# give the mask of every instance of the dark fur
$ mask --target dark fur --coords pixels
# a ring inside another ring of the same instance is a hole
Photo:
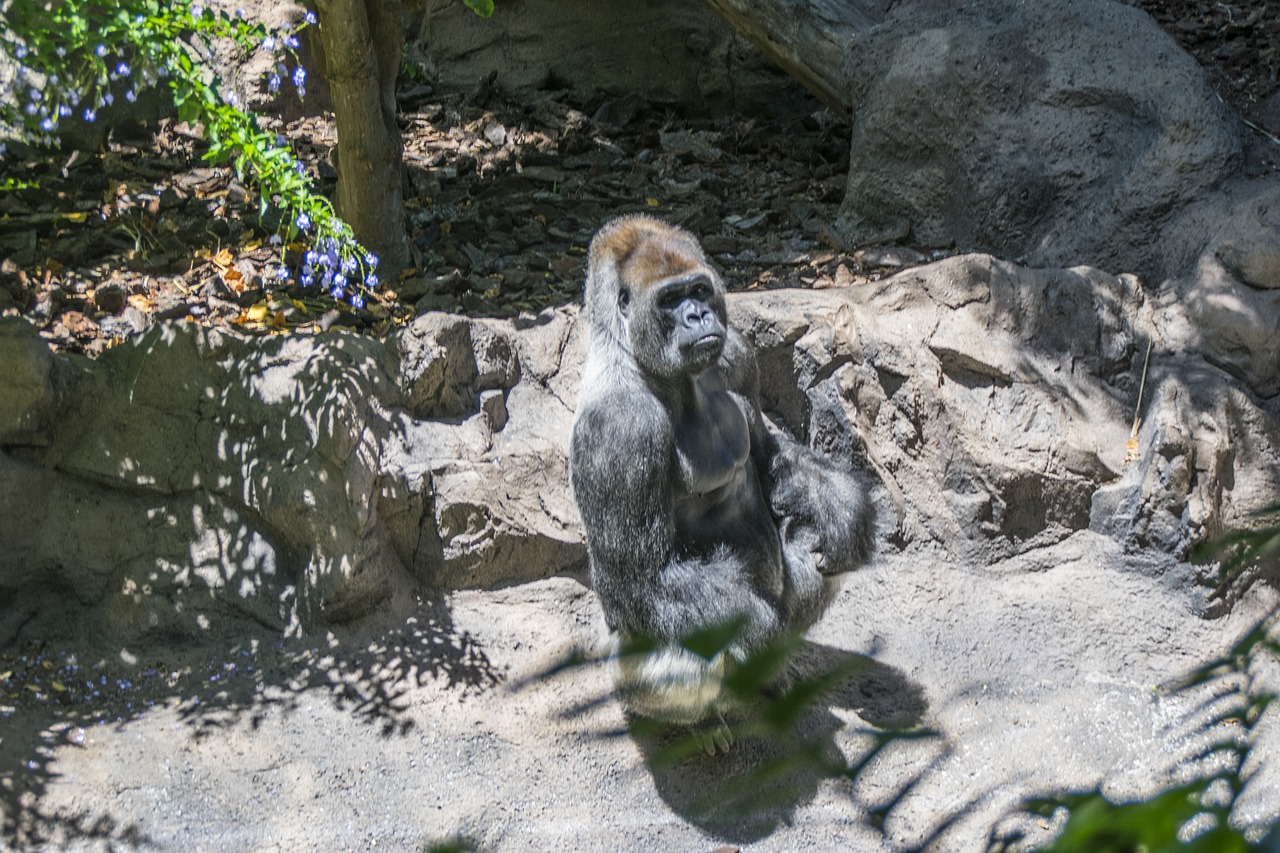
[[[691,722],[716,712],[720,700],[705,682],[722,674],[724,666],[681,654],[675,645],[695,631],[740,618],[746,626],[728,654],[737,661],[779,634],[805,631],[824,611],[836,591],[832,578],[865,562],[872,551],[874,513],[863,480],[831,460],[767,428],[760,412],[756,362],[747,340],[728,327],[723,286],[690,233],[645,216],[629,216],[605,224],[591,244],[585,298],[592,333],[571,443],[571,484],[586,529],[591,577],[610,627],[624,638],[647,637],[666,645],[673,663],[657,660],[621,685],[632,709]],[[673,282],[704,278],[709,284],[674,311],[662,307],[661,294],[675,292]],[[723,345],[713,351],[714,334],[694,353],[682,316],[701,316],[695,337],[719,326]]]

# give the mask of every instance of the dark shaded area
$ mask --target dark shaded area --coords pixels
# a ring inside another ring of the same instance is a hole
[[[825,779],[856,779],[862,768],[896,741],[937,737],[917,727],[928,707],[923,688],[897,669],[866,656],[805,641],[791,664],[792,682],[785,690],[752,697],[752,710],[726,721],[736,740],[727,754],[707,756],[686,730],[633,716],[629,729],[639,745],[663,800],[685,819],[717,837],[736,843],[756,842],[793,820],[796,810],[813,799]],[[867,729],[871,745],[862,755],[844,756],[834,740],[845,724],[831,709],[851,710],[876,730]],[[889,804],[870,809],[881,820],[901,797],[895,797]]]
[[[1258,130],[1280,137],[1280,7],[1269,0],[1235,0],[1231,2],[1208,2],[1204,0],[1125,0],[1130,4],[1142,8],[1205,68],[1216,91]]]

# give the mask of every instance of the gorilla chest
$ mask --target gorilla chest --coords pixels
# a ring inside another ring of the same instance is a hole
[[[717,493],[729,490],[740,480],[750,453],[750,433],[746,415],[734,397],[724,389],[700,395],[699,403],[675,423],[675,445],[683,490],[690,498],[715,501]]]

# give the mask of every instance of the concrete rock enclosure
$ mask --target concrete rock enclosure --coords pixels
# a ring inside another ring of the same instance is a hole
[[[162,326],[92,362],[52,355],[22,320],[0,324],[0,348],[8,368],[0,388],[0,526],[4,640],[90,630],[136,641],[194,638],[249,622],[285,634],[403,612],[418,591],[495,587],[582,571],[585,551],[567,479],[567,444],[585,341],[573,307],[518,323],[427,314],[385,343],[344,333],[248,340],[181,323]],[[1132,278],[1089,269],[1033,270],[978,254],[956,257],[856,288],[732,295],[731,318],[757,345],[766,408],[780,426],[879,475],[885,548],[941,547],[966,563],[991,563],[1092,528],[1131,546],[1178,554],[1266,503],[1280,487],[1280,426],[1256,389],[1216,364],[1224,360],[1178,347],[1195,307],[1159,303]],[[1136,451],[1125,459],[1148,343],[1152,349]],[[1264,389],[1277,381],[1273,372],[1255,378]]]

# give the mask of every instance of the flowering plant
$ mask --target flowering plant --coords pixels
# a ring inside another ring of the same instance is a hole
[[[0,30],[0,48],[17,68],[11,84],[0,88],[0,157],[5,134],[33,144],[55,144],[60,127],[71,116],[90,123],[119,96],[132,103],[141,91],[164,82],[171,88],[179,119],[203,128],[208,144],[205,160],[231,163],[239,179],[258,188],[260,216],[273,206],[285,212],[281,230],[271,241],[279,245],[297,241],[312,246],[294,273],[282,262],[275,275],[282,282],[294,276],[301,286],[320,286],[335,299],[347,299],[358,309],[378,284],[377,257],[359,245],[350,227],[336,215],[331,203],[314,191],[310,177],[281,137],[259,128],[253,115],[245,111],[235,90],[225,86],[207,63],[216,41],[229,40],[243,50],[265,49],[277,57],[265,83],[275,93],[286,79],[304,97],[307,71],[297,63],[298,31],[317,20],[310,10],[295,28],[277,31],[246,20],[242,10],[233,14],[207,8],[196,0],[10,0],[6,28]]]

